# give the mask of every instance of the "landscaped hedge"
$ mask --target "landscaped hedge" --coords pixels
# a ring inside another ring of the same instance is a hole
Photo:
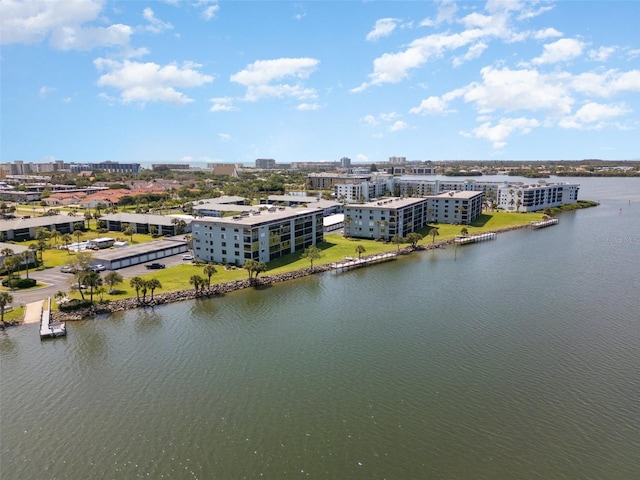
[[[4,279],[1,284],[6,287],[17,288],[19,289],[30,288],[36,285],[36,280],[31,278],[27,279],[28,278],[13,278],[9,279]]]

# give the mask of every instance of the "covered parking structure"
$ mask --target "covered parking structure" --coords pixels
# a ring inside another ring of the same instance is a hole
[[[114,270],[157,260],[174,255],[184,253],[188,251],[188,242],[179,236],[174,238],[159,240],[136,245],[99,251],[94,256],[93,263],[101,263],[109,270]]]

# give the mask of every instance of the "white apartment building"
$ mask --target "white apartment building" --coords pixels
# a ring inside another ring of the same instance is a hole
[[[267,262],[287,254],[302,250],[323,241],[323,210],[297,207],[272,207],[263,211],[256,211],[247,215],[237,215],[232,217],[212,218],[203,218],[192,221],[193,252],[196,259],[208,262],[242,265],[246,260],[251,259],[262,262]]]
[[[366,203],[344,205],[344,235],[359,238],[379,238],[388,240],[397,235],[405,237],[410,233],[416,231],[430,223],[436,222],[440,223],[469,225],[481,212],[482,206],[483,192],[455,192],[451,191],[436,195],[422,198],[402,197],[390,197]]]
[[[378,173],[376,174],[371,174],[368,180],[358,180],[351,182],[339,183],[335,184],[334,188],[335,198],[346,203],[360,203],[368,201],[372,199],[384,196],[388,192],[393,191],[393,178],[391,175]]]
[[[498,198],[498,206],[508,211],[514,211],[527,212],[543,210],[545,208],[557,207],[566,204],[574,203],[578,201],[579,184],[529,184],[515,183],[506,185],[499,189]]]

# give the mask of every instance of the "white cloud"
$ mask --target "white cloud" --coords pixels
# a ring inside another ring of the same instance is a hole
[[[439,97],[431,96],[426,99],[422,100],[420,105],[417,107],[411,108],[409,112],[413,114],[442,114],[447,112],[447,108],[448,104],[445,100]]]
[[[532,63],[537,65],[562,62],[571,60],[581,55],[584,49],[585,45],[583,42],[575,39],[564,38],[552,43],[544,45],[542,55],[532,60]]]
[[[164,31],[173,29],[173,25],[169,22],[165,22],[157,18],[151,8],[148,7],[143,10],[143,18],[150,23],[145,28],[145,30],[150,32],[156,34],[160,33]]]
[[[395,122],[388,128],[393,132],[403,130],[407,128],[408,124],[403,121],[399,120]]]
[[[533,35],[534,39],[542,40],[550,38],[559,37],[561,37],[563,34],[554,28],[545,28],[547,29],[535,31]]]
[[[607,98],[621,93],[630,92],[640,92],[640,70],[633,70],[625,72],[620,72],[614,69],[598,73],[592,72],[587,72],[571,77],[570,84],[573,89],[578,92],[589,95],[594,95]]]
[[[272,60],[261,60],[249,65],[243,70],[231,76],[229,80],[247,87],[245,99],[249,101],[254,101],[264,98],[273,97],[277,98],[290,97],[301,99],[315,98],[317,95],[314,89],[304,88],[299,82],[295,84],[279,83],[271,84],[290,77],[297,81],[307,79],[319,64],[319,60],[311,58],[281,58]]]
[[[190,162],[194,159],[190,156],[183,156],[180,160],[180,161],[185,162]]]
[[[376,23],[372,31],[369,32],[366,37],[366,40],[370,41],[374,41],[380,38],[386,37],[390,35],[395,29],[399,20],[392,18],[384,18],[376,21]]]
[[[512,70],[507,68],[497,69],[490,67],[486,67],[481,70],[483,84],[475,83],[468,86],[464,95],[465,101],[474,103],[480,113],[487,113],[497,110],[515,111],[520,110],[528,110],[532,111],[545,110],[554,113],[569,113],[574,100],[569,94],[564,76],[544,75],[533,69]]]
[[[221,142],[228,142],[232,140],[233,140],[233,138],[230,134],[224,133],[220,133],[219,132],[218,137]]]
[[[201,9],[201,13],[200,14],[203,19],[207,21],[215,17],[220,8],[216,0],[199,0],[194,3],[194,7]]]
[[[224,111],[230,111],[235,110],[233,103],[233,98],[229,97],[220,97],[216,98],[211,98],[209,101],[213,104],[209,111],[213,112]]]
[[[112,87],[120,90],[120,102],[125,103],[144,103],[158,101],[176,104],[185,104],[194,101],[184,94],[176,90],[176,88],[191,88],[200,86],[213,81],[213,77],[200,73],[197,69],[201,66],[191,62],[185,62],[180,66],[176,64],[170,64],[162,66],[152,62],[144,63],[127,60],[122,62],[98,57],[93,63],[99,71],[106,71],[98,80],[97,84],[102,87]]]
[[[373,115],[366,115],[362,120],[367,124],[373,126],[375,126],[379,124],[379,123]]]
[[[611,105],[589,102],[576,111],[574,115],[565,117],[559,121],[559,126],[563,128],[583,129],[584,128],[596,129],[603,128],[609,120],[628,114],[631,111],[625,103]]]
[[[470,60],[480,57],[483,52],[488,48],[488,45],[483,42],[479,42],[470,46],[466,54],[453,58],[453,66],[457,67]]]
[[[590,50],[588,54],[590,59],[603,62],[607,60],[616,51],[616,47],[604,47],[604,46],[597,49]]]
[[[316,103],[300,103],[296,108],[297,110],[304,111],[314,111],[320,109],[320,105]]]
[[[531,129],[541,124],[535,119],[530,119],[523,117],[518,118],[501,118],[497,124],[493,125],[489,122],[485,122],[473,130],[470,134],[465,132],[460,132],[465,136],[478,138],[490,141],[493,145],[493,149],[499,149],[505,147],[507,138],[514,132],[525,134],[529,133]]]
[[[130,26],[119,24],[111,25],[107,27],[99,26],[84,26],[89,22],[97,20],[103,8],[103,0],[48,1],[40,0],[18,1],[14,0],[3,0],[0,4],[0,29],[2,33],[0,40],[1,44],[20,43],[30,44],[42,42],[48,39],[52,47],[64,50],[76,49],[81,50],[86,50],[102,46],[122,46],[128,44],[132,31]]]
[[[42,86],[39,90],[39,95],[41,98],[45,98],[48,94],[54,92],[56,89],[54,87]]]

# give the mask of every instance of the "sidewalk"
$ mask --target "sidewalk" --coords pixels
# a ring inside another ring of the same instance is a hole
[[[25,305],[24,318],[24,324],[35,323],[39,323],[41,318],[42,309],[43,309],[44,300],[40,300],[35,302],[29,303]]]

